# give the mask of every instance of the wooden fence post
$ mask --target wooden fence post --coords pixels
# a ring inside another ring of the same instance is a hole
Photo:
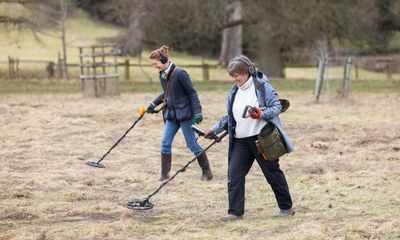
[[[391,62],[389,60],[386,64],[386,76],[387,80],[391,80],[392,78],[391,66]]]
[[[91,53],[92,57],[92,70],[94,85],[94,95],[95,97],[99,97],[103,95],[99,93],[98,79],[96,77],[97,74],[96,69],[96,62],[95,47],[93,46],[91,47],[92,51]]]
[[[353,58],[349,57],[346,62],[345,65],[344,69],[343,86],[343,95],[341,95],[345,98],[347,98],[349,94],[351,84],[350,71],[351,71],[352,59]]]
[[[358,64],[356,60],[355,65],[355,79],[358,79],[359,75],[359,73]]]
[[[63,78],[62,73],[62,67],[61,56],[60,52],[58,52],[57,67],[57,79]]]
[[[324,66],[324,74],[323,79],[325,80],[326,84],[326,93],[329,98],[330,95],[330,80],[328,72],[329,67],[327,66],[329,66],[328,57],[325,57]]]
[[[203,60],[202,61],[203,77],[203,81],[208,82],[209,80],[209,64],[207,63]]]
[[[318,70],[315,87],[316,100],[318,103],[320,96],[321,92],[324,78],[325,68],[326,61],[325,57],[319,57],[318,60]]]
[[[55,75],[55,71],[54,69],[55,63],[51,61],[49,61],[46,66],[47,78],[49,79],[53,79]]]
[[[9,75],[9,79],[10,79],[14,78],[12,76],[12,59],[9,55],[8,58],[8,70],[9,74],[7,75]]]
[[[83,55],[83,52],[82,47],[79,47],[79,51],[80,63],[80,72],[81,86],[82,93],[84,89],[84,81],[82,77],[84,74],[83,58],[82,53]]]
[[[130,71],[129,66],[130,62],[129,59],[125,59],[125,63],[124,61],[125,65],[124,64],[125,68],[125,80],[129,81],[130,79],[130,73],[129,69]]]
[[[19,79],[19,60],[17,57],[15,60],[15,76],[13,76],[17,79]]]

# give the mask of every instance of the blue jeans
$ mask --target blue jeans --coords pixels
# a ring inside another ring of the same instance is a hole
[[[171,149],[172,143],[176,134],[180,127],[181,128],[186,142],[187,147],[196,155],[203,151],[203,150],[197,142],[196,140],[195,133],[191,126],[193,124],[193,120],[191,119],[186,121],[180,122],[175,122],[168,120],[166,120],[162,141],[161,152],[163,154],[170,154],[172,153]]]

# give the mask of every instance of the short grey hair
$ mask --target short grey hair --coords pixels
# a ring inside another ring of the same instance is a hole
[[[248,70],[250,65],[254,65],[253,64],[250,59],[246,56],[242,55],[235,57],[230,61],[227,69],[229,74],[229,75],[238,74],[242,75],[246,74],[250,74]]]

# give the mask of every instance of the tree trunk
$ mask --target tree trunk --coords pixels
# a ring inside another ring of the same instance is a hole
[[[63,73],[63,78],[68,79],[69,79],[67,62],[67,58],[66,41],[66,36],[65,23],[67,19],[67,2],[64,0],[60,0],[61,14],[61,23],[60,21],[61,29],[61,37],[62,43],[63,57],[63,61],[62,66],[63,64],[63,70],[62,75]]]
[[[257,56],[259,68],[268,76],[273,77],[284,77],[283,70],[283,63],[279,44],[274,42],[275,41],[271,39],[267,41],[263,38],[260,38],[258,46]]]
[[[133,6],[130,8],[129,17],[129,22],[128,35],[127,42],[125,47],[128,54],[132,56],[140,56],[142,52],[142,40],[143,32],[141,28],[141,22],[144,10],[143,3],[139,3],[138,5]]]
[[[224,28],[222,35],[222,40],[221,51],[219,59],[219,64],[223,65],[227,65],[231,59],[237,56],[242,54],[242,25],[240,21],[242,20],[242,6],[240,1],[238,1],[228,5],[224,8],[225,25],[229,25],[235,22],[238,22],[238,24],[233,26]]]

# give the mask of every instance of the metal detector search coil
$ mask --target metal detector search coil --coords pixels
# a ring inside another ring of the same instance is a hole
[[[125,133],[120,138],[98,161],[89,160],[85,161],[85,164],[92,167],[101,168],[105,168],[105,165],[100,162],[104,160],[104,159],[125,137],[134,127],[144,116],[145,112],[146,114],[146,109],[142,106],[141,105],[139,112],[139,116],[137,119]],[[157,109],[159,110],[154,110],[154,113],[157,113],[161,111],[161,109]]]
[[[155,205],[151,203],[147,200],[149,199],[144,199],[146,200],[134,200],[127,203],[126,207],[133,210],[148,210],[153,208],[154,206]]]
[[[101,168],[105,168],[105,165],[97,161],[90,160],[86,160],[88,161],[85,161],[85,165],[86,164],[93,167]]]

